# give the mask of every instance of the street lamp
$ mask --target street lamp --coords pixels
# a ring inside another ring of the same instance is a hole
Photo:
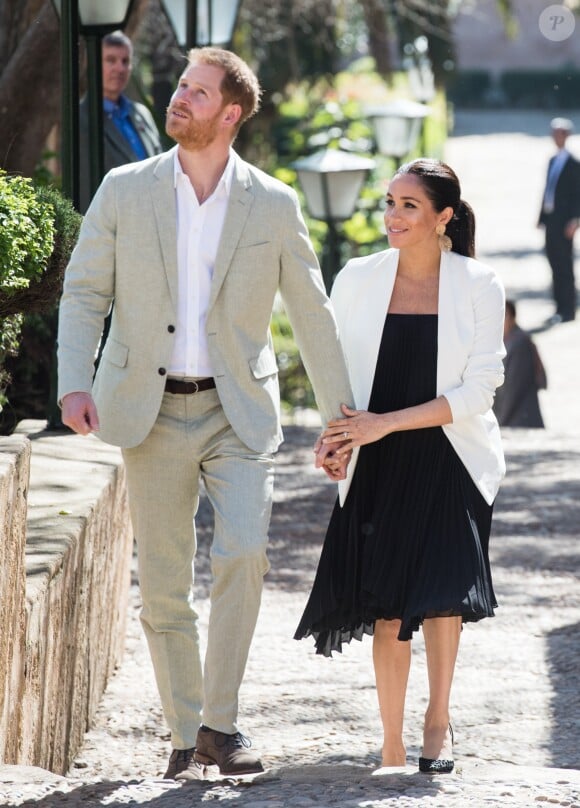
[[[174,31],[178,44],[183,48],[210,45],[230,46],[241,0],[161,0]]]
[[[101,37],[106,33],[124,27],[134,0],[52,0],[60,20],[61,70],[62,86],[61,133],[62,187],[63,193],[68,196],[76,210],[80,209],[79,175],[80,171],[79,126],[79,53],[78,40],[79,32],[85,36],[87,48],[87,87],[89,110],[89,140],[90,191],[93,195],[104,176],[102,78]],[[47,405],[47,422],[50,429],[63,429],[56,397],[56,350],[53,350],[50,387]]]
[[[293,162],[292,167],[296,169],[310,215],[314,218],[325,221],[328,228],[328,234],[325,242],[321,264],[326,287],[329,292],[339,264],[338,236],[336,223],[350,218],[353,214],[360,191],[369,171],[375,167],[375,161],[338,150],[327,149]]]
[[[87,49],[87,86],[89,131],[88,135],[90,186],[90,194],[94,194],[104,175],[102,76],[101,37],[107,33],[125,26],[134,0],[53,0],[55,8],[61,19],[62,89],[62,119],[63,189],[71,199],[75,207],[79,210],[79,134],[78,113],[79,97],[78,32],[85,37]]]
[[[378,151],[386,156],[393,158],[398,169],[403,158],[414,148],[420,133],[423,119],[429,114],[428,106],[406,99],[398,99],[386,105],[365,108],[365,115],[372,120]]]

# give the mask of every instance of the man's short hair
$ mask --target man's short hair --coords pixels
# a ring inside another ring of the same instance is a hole
[[[119,47],[128,48],[131,59],[133,55],[133,45],[131,40],[122,30],[116,30],[105,35],[102,39],[102,46]]]
[[[261,91],[257,77],[245,61],[231,51],[210,46],[191,49],[187,55],[189,65],[203,64],[218,67],[225,71],[220,88],[225,104],[234,103],[240,105],[242,110],[237,129],[249,118],[257,112],[259,106]]]

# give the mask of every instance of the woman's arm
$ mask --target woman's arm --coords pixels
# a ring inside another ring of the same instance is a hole
[[[355,448],[378,440],[393,432],[420,429],[441,426],[452,422],[452,413],[446,398],[441,396],[428,402],[383,414],[351,409],[343,404],[341,408],[346,418],[331,420],[323,434],[323,443],[333,443],[342,439],[345,441],[335,452],[339,457]]]

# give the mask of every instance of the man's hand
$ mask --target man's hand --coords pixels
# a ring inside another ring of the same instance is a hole
[[[564,230],[564,234],[567,239],[572,240],[577,229],[579,225],[579,219],[571,219],[566,225]]]
[[[62,413],[61,418],[63,423],[77,433],[83,435],[99,430],[99,424],[97,412],[92,396],[88,393],[80,392],[66,394],[62,400]]]
[[[351,450],[338,456],[336,450],[342,445],[342,441],[330,444],[322,444],[322,434],[317,440],[314,447],[315,457],[315,468],[322,468],[329,478],[336,482],[346,478],[346,470],[352,454]]]

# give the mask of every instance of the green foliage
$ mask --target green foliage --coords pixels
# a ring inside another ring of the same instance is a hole
[[[7,367],[11,357],[18,355],[21,327],[36,315],[46,316],[52,323],[57,303],[61,293],[64,271],[77,238],[81,221],[81,217],[71,204],[56,188],[49,186],[36,187],[28,178],[9,176],[0,171],[0,407],[6,403],[5,391],[10,378]],[[44,340],[46,349],[51,354],[55,334],[51,332],[52,338]]]
[[[297,408],[312,408],[316,406],[314,395],[293,337],[293,333],[286,313],[282,310],[277,310],[272,317],[271,329],[279,370],[279,380],[282,404],[285,409],[290,410]]]
[[[10,176],[0,169],[0,291],[2,296],[12,297],[17,290],[28,288],[31,282],[40,277],[54,248],[54,209],[49,201],[40,199],[37,195],[30,179],[18,176]]]
[[[2,251],[0,258],[0,317],[17,313],[48,312],[53,310],[61,294],[64,271],[77,238],[82,218],[67,199],[56,188],[49,186],[34,187],[26,178],[9,178],[20,181],[16,185],[17,193],[8,193],[2,197],[2,182],[4,178],[0,173],[0,221],[6,215],[7,230],[0,228],[0,243]],[[20,211],[20,196],[37,217],[43,217],[38,228],[30,217],[19,215],[9,217],[14,209]],[[42,235],[46,236],[42,244],[38,244]]]
[[[10,379],[9,375],[4,368],[5,362],[8,357],[16,355],[18,348],[18,340],[22,326],[23,319],[23,315],[12,315],[12,316],[0,319],[0,412],[7,401],[4,391]]]

